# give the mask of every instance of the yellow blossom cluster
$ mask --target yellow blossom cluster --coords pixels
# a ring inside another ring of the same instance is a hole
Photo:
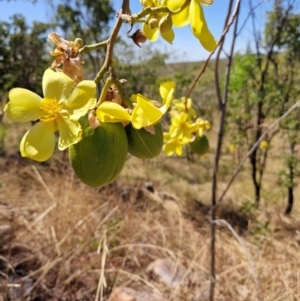
[[[123,103],[104,99],[97,108],[96,89],[96,83],[91,80],[83,80],[81,67],[82,63],[78,51],[79,43],[63,40],[57,33],[51,33],[48,38],[56,44],[57,48],[49,54],[56,56],[51,68],[47,69],[44,74],[42,84],[44,97],[42,97],[31,91],[21,88],[14,88],[9,93],[9,101],[4,110],[8,118],[15,122],[38,121],[24,136],[20,145],[21,155],[40,162],[48,160],[52,155],[55,149],[55,132],[59,132],[58,148],[63,150],[82,140],[82,129],[78,120],[90,111],[94,111],[98,121],[93,124],[108,123],[123,123],[124,127],[130,122],[135,130],[144,128],[151,134],[155,135],[154,125],[160,122],[161,118],[167,111],[173,99],[175,83],[171,81],[160,84],[159,90],[163,103],[154,102],[139,93],[131,96],[132,108],[124,107]],[[59,70],[58,66],[63,66]]]
[[[130,97],[133,105],[133,109],[124,108],[121,104],[111,101],[105,101],[99,105],[97,111],[97,115],[98,119],[102,122],[121,122],[126,124],[131,122],[133,127],[136,129],[146,128],[150,126],[154,125],[160,121],[162,117],[167,111],[173,99],[173,95],[175,87],[175,82],[170,81],[161,84],[159,89],[162,100],[162,104],[152,101],[146,97],[140,94],[134,94]]]
[[[204,135],[204,131],[210,129],[211,126],[209,122],[200,118],[195,119],[197,116],[195,111],[192,107],[192,99],[183,97],[181,100],[174,100],[170,111],[171,121],[170,127],[168,132],[164,132],[164,143],[163,150],[169,157],[175,152],[178,156],[182,156],[183,146],[187,145],[193,142],[197,137],[201,137]]]
[[[143,24],[142,30],[147,38],[152,42],[157,40],[159,33],[167,41],[172,44],[175,35],[172,27],[182,27],[188,25],[190,25],[193,34],[207,51],[212,51],[217,47],[217,43],[209,29],[206,22],[202,5],[209,5],[213,3],[213,0],[161,0],[163,1],[155,0],[140,0],[141,4],[146,8],[148,7],[153,8],[161,8],[166,7],[169,12],[154,12],[150,14],[145,18],[145,22]]]
[[[118,81],[112,65],[112,53],[107,49],[115,43],[112,39],[93,45],[84,45],[83,40],[78,38],[73,41],[64,40],[58,33],[54,32],[48,35],[49,40],[55,44],[55,49],[49,53],[54,59],[51,67],[45,70],[42,81],[43,96],[23,88],[14,88],[8,92],[9,101],[3,109],[8,119],[15,122],[32,122],[33,126],[24,135],[20,144],[21,155],[40,162],[48,160],[54,153],[57,137],[59,150],[69,149],[71,165],[79,178],[85,183],[93,187],[105,185],[114,180],[122,170],[126,160],[127,153],[142,159],[150,159],[158,156],[162,148],[167,155],[181,155],[183,147],[189,143],[193,151],[201,155],[207,151],[209,146],[204,131],[210,128],[209,122],[197,117],[189,97],[174,101],[175,82],[169,81],[160,84],[159,90],[161,101],[154,101],[140,94],[126,95],[122,88],[122,82]],[[147,39],[151,41],[157,40],[159,34],[171,44],[174,38],[173,26],[183,26],[190,25],[193,34],[207,51],[213,51],[218,44],[207,27],[202,6],[212,4],[213,0],[140,0],[145,9],[140,14],[136,14],[136,22],[143,22],[142,31],[138,30],[131,37],[138,46]],[[83,74],[83,61],[80,56],[85,52],[107,45],[106,61],[93,80],[85,80]],[[170,107],[171,124],[168,132],[164,133],[160,120]],[[96,86],[101,80],[105,82],[99,99],[97,99]],[[112,34],[115,39],[118,35]]]

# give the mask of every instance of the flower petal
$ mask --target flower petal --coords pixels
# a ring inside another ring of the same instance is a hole
[[[166,82],[160,85],[160,94],[163,100],[163,106],[159,108],[163,115],[164,114],[165,114],[169,108],[172,100],[173,100],[174,96],[173,96],[175,88],[175,82],[171,81],[170,82]]]
[[[176,145],[175,151],[178,156],[181,156],[182,154],[182,146],[183,145],[180,144]]]
[[[158,37],[159,29],[157,28],[152,29],[145,23],[143,23],[142,30],[143,34],[144,33],[148,40],[150,40],[152,42],[156,41]]]
[[[116,103],[108,101],[105,101],[98,107],[97,112],[97,118],[102,122],[109,122],[113,123],[120,122],[128,122],[132,119],[130,115],[125,108]]]
[[[176,12],[176,11],[180,10],[181,6],[182,8],[186,1],[187,0],[168,0],[167,2],[167,6],[172,12]]]
[[[166,154],[167,156],[171,156],[175,151],[177,155],[180,156],[182,155],[182,145],[179,140],[172,140],[174,141],[169,141],[165,144],[163,146],[163,150]]]
[[[74,110],[71,114],[72,119],[78,120],[79,118],[83,116],[91,109],[95,108],[96,106],[96,98],[91,98],[84,106],[77,110]]]
[[[25,122],[38,120],[40,111],[39,106],[42,98],[37,94],[26,89],[20,88],[15,88],[9,91],[9,102],[5,105],[4,111],[7,117],[11,120],[17,122]]]
[[[61,101],[67,98],[71,92],[73,88],[74,84],[73,80],[63,73],[61,72],[56,72],[50,69],[47,69],[44,73],[42,82],[44,97],[47,98],[55,99]]]
[[[89,101],[92,97],[94,99],[96,96],[96,85],[94,81],[88,80],[84,80],[79,83],[74,89],[71,94],[64,102],[68,110],[77,110],[85,106]]]
[[[170,143],[166,144],[163,145],[163,150],[166,154],[167,156],[171,156],[174,152],[174,145]]]
[[[175,82],[171,81],[170,81],[160,84],[160,86],[159,90],[162,100],[164,105],[170,97],[171,99],[173,96],[174,90],[176,85]]]
[[[45,161],[49,159],[53,153],[55,148],[55,137],[54,133],[55,129],[53,122],[46,123],[42,122],[38,122],[26,133],[22,139],[20,146],[20,152],[23,157],[28,157],[39,162]]]
[[[72,120],[64,116],[60,115],[57,119],[57,122],[58,130],[60,134],[58,142],[58,146],[59,150],[63,150],[69,147],[70,145],[78,143],[81,139],[82,130],[81,126],[79,122],[75,120]]]
[[[202,6],[196,1],[198,0],[191,0],[190,8],[189,12],[189,16],[191,28],[194,35],[194,36],[198,38],[201,44],[206,50],[211,52],[212,51],[216,48],[217,44],[217,42],[209,30],[206,22]]]
[[[174,12],[177,11],[179,11],[182,7],[184,8],[179,12],[179,13],[172,15],[172,18],[173,26],[178,27],[186,26],[189,22],[189,5],[186,5],[185,4],[186,0],[169,0],[167,3],[167,7]],[[185,5],[185,7],[184,7],[183,6]]]
[[[174,33],[173,29],[168,30],[170,31],[165,32],[161,32],[161,35],[163,38],[165,40],[171,44],[172,44],[173,41],[175,36]]]
[[[132,113],[131,120],[133,127],[137,129],[151,125],[156,123],[160,120],[163,115],[163,114],[160,109],[156,108],[149,100],[140,94],[136,94],[137,104]]]

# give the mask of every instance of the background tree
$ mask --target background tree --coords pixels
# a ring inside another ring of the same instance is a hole
[[[77,37],[83,39],[84,44],[92,44],[97,43],[108,38],[109,26],[109,22],[113,17],[114,10],[112,6],[112,1],[108,0],[71,0],[73,1],[64,0],[56,6],[55,19],[57,25],[64,33],[64,38],[68,40],[73,40]],[[92,52],[89,52],[85,55],[90,59],[86,62],[85,73],[86,73],[85,77],[91,79],[101,68],[105,54],[104,49],[99,49]],[[100,92],[100,87],[98,84],[98,88]]]
[[[272,25],[272,36],[268,36],[264,39],[261,39],[262,34],[256,27],[256,17],[254,11],[251,12],[255,49],[254,53],[249,53],[244,57],[238,57],[232,74],[230,87],[231,93],[231,98],[229,103],[230,109],[230,117],[234,124],[231,125],[231,129],[235,134],[235,138],[236,142],[245,139],[249,151],[262,135],[264,128],[264,124],[267,118],[277,118],[282,115],[286,107],[282,105],[282,98],[274,97],[274,95],[281,95],[280,89],[286,85],[282,82],[278,82],[278,66],[275,59],[278,54],[277,44],[282,40],[283,29],[292,14],[293,8],[294,0],[279,0],[274,3],[273,9],[274,13],[274,21]],[[251,178],[253,183],[255,194],[255,201],[258,206],[261,196],[262,180],[267,160],[268,152],[268,148],[261,149],[256,148],[249,158],[251,169]],[[269,144],[274,136],[278,131],[276,130],[268,135],[267,142]]]
[[[21,15],[14,15],[11,22],[0,22],[0,67],[0,92],[3,98],[8,90],[14,87],[19,86],[29,89],[38,93],[40,84],[44,70],[48,67],[50,58],[47,50],[47,32],[52,25],[46,23],[34,22],[31,28],[26,23],[25,18]]]
[[[7,93],[11,88],[18,87],[23,87],[42,95],[41,82],[44,71],[49,65],[49,58],[47,44],[47,32],[52,25],[47,23],[36,22],[35,21],[31,27],[26,24],[25,18],[21,15],[13,15],[10,22],[0,22],[0,98],[2,107],[7,103]],[[0,155],[5,155],[5,149],[4,140],[5,136],[5,127],[2,122],[2,117],[1,115],[0,136]]]
[[[122,79],[122,78],[126,79],[126,83],[124,85],[127,94],[138,93],[144,94],[153,99],[159,97],[158,90],[157,88],[162,81],[167,78],[161,76],[164,69],[168,68],[166,61],[168,59],[168,55],[154,48],[149,45],[143,45],[142,52],[136,45],[127,43],[125,40],[120,40],[115,49],[116,57],[115,55],[114,67],[119,78]],[[170,78],[166,79],[170,80]]]
[[[281,30],[282,32],[275,45],[277,49],[277,54],[273,56],[272,63],[274,66],[274,77],[276,78],[278,91],[275,98],[280,105],[282,112],[296,101],[299,96],[300,89],[298,84],[299,82],[299,74],[300,56],[299,52],[300,42],[300,14],[294,13],[289,16]],[[300,113],[298,109],[280,123],[281,131],[286,138],[287,143],[286,152],[284,157],[284,161],[286,168],[279,171],[280,182],[287,188],[287,206],[285,210],[286,215],[290,213],[292,209],[294,201],[294,188],[296,185],[295,177],[299,176],[299,160],[296,147],[299,143],[298,134],[300,127],[299,115]],[[276,2],[272,11],[268,13],[265,31],[265,38],[267,44],[274,38],[274,29],[276,26],[278,15],[282,15],[284,4],[282,0]]]

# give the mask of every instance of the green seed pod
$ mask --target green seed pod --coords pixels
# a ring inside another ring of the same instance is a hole
[[[171,30],[173,24],[172,19],[170,14],[168,14],[166,15],[160,19],[159,24],[158,26],[161,33],[168,32],[170,30]]]
[[[138,130],[133,128],[132,124],[126,125],[125,130],[127,135],[128,143],[128,152],[134,156],[143,159],[151,159],[159,155],[161,151],[163,144],[163,130],[160,122],[154,126],[155,130],[155,135],[153,135],[142,128]]]
[[[203,155],[207,153],[209,149],[209,142],[206,136],[204,135],[201,137],[197,137],[194,141],[190,143],[190,146],[193,152],[199,155]]]
[[[94,130],[90,127],[87,116],[83,116],[79,120],[82,127],[82,139],[80,142],[69,147],[69,155],[71,164],[76,174],[82,182],[93,187],[100,187],[108,184],[114,180],[119,174],[123,168],[127,156],[128,146],[126,134],[122,124],[118,123],[101,123],[101,125]]]

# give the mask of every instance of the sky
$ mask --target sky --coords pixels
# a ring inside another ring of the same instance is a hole
[[[194,61],[205,60],[209,54],[207,51],[202,48],[198,40],[192,34],[189,25],[185,27],[175,29],[175,40],[171,46],[161,38],[155,45],[159,50],[169,52],[172,61]],[[0,21],[8,21],[12,15],[18,13],[24,15],[29,25],[34,21],[49,22],[54,13],[47,0],[38,0],[34,3],[28,0],[0,0]],[[215,0],[213,5],[207,6],[203,6],[206,19],[209,28],[217,41],[222,33],[229,0]],[[256,11],[258,28],[263,28],[264,24],[266,10],[270,10],[273,0],[253,0],[253,4],[262,3]],[[237,40],[236,50],[241,51],[245,51],[251,38],[251,25],[248,21]],[[249,12],[248,0],[241,0],[241,11],[240,24],[243,24]],[[139,0],[131,0],[130,5],[132,13],[139,12],[142,7]],[[121,0],[113,0],[113,6],[117,12],[121,5]],[[225,46],[229,49],[231,37],[229,34]],[[122,30],[126,33],[129,25],[125,25]],[[58,0],[55,0],[51,3],[58,3]]]

